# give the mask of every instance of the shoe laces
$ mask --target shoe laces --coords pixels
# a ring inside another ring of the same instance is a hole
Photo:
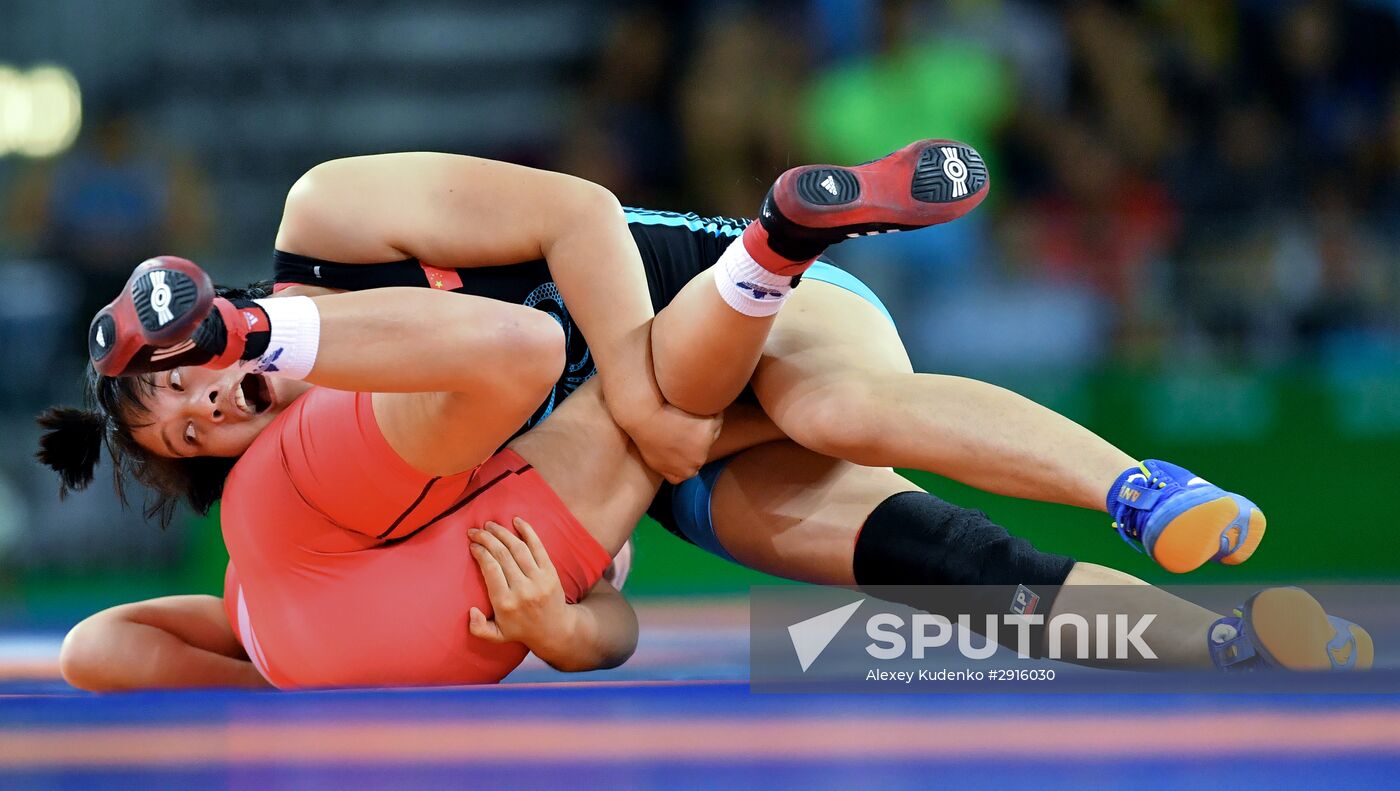
[[[1124,515],[1124,519],[1115,519],[1112,523],[1112,527],[1132,546],[1141,551],[1146,551],[1141,545],[1141,531],[1136,519],[1127,518],[1127,514],[1138,513],[1147,514],[1148,512],[1132,508],[1123,503],[1119,503],[1119,513]],[[1175,481],[1169,475],[1155,473],[1140,461],[1137,465],[1146,481],[1148,488],[1163,489]]]

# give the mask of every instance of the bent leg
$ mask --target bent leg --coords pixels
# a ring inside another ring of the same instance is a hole
[[[654,322],[652,338],[656,380],[669,403],[696,414],[714,414],[734,399],[747,383],[774,314],[794,290],[802,274],[827,247],[855,237],[914,230],[954,220],[974,209],[985,198],[989,185],[986,168],[978,152],[951,139],[916,141],[882,158],[856,166],[810,165],[792,168],[777,177],[754,220],[724,252],[715,266],[695,278]]]
[[[233,632],[219,598],[204,594],[166,597],[116,606],[92,615],[75,626],[64,639],[60,654],[60,667],[65,680],[73,686],[90,691],[109,691],[164,688],[222,687],[265,688],[269,686],[252,665]]]
[[[652,326],[652,355],[656,380],[667,401],[682,410],[699,415],[717,414],[733,401],[749,382],[775,319],[774,315],[758,317],[741,314],[726,304],[715,287],[717,264],[692,279],[656,317]],[[735,240],[731,245],[741,245],[741,240]]]

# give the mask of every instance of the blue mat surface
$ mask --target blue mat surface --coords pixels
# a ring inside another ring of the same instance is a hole
[[[1400,697],[1370,695],[772,695],[751,693],[746,682],[747,634],[737,609],[682,626],[688,615],[651,623],[636,659],[617,671],[568,677],[531,663],[500,687],[304,692],[170,692],[96,696],[78,692],[51,677],[12,678],[0,685],[0,788],[328,788],[480,787],[831,788],[903,787],[1069,789],[1389,787],[1400,772]],[[12,638],[11,653],[33,663],[56,645],[56,634]]]

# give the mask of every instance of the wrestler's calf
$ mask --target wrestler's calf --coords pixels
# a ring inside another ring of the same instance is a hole
[[[980,511],[955,506],[925,492],[903,492],[889,497],[873,510],[857,538],[853,561],[854,578],[861,587],[877,586],[872,594],[955,620],[959,614],[971,614],[973,624],[985,624],[985,616],[1014,614],[1018,595],[1037,597],[1035,612],[1050,613],[1054,598],[1075,563],[1072,558],[1038,551],[1027,540],[1011,535]],[[1031,627],[1031,655],[1040,656],[1044,645],[1043,625]],[[1017,628],[1003,627],[996,637],[1004,646],[1017,647]],[[957,589],[931,588],[926,586],[966,586]]]

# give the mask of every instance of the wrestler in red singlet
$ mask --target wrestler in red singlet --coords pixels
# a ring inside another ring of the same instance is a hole
[[[437,478],[412,469],[386,442],[374,417],[370,394],[314,388],[291,404],[256,440],[234,468],[224,490],[221,521],[230,559],[224,601],[230,623],[262,675],[277,688],[382,685],[386,676],[405,686],[495,683],[516,667],[528,652],[522,644],[491,644],[470,636],[467,624],[472,605],[492,613],[482,575],[470,553],[467,529],[492,521],[508,526],[516,515],[527,514],[558,572],[568,601],[576,602],[599,580],[612,559],[573,516],[535,470],[512,450],[502,450],[473,471]]]

